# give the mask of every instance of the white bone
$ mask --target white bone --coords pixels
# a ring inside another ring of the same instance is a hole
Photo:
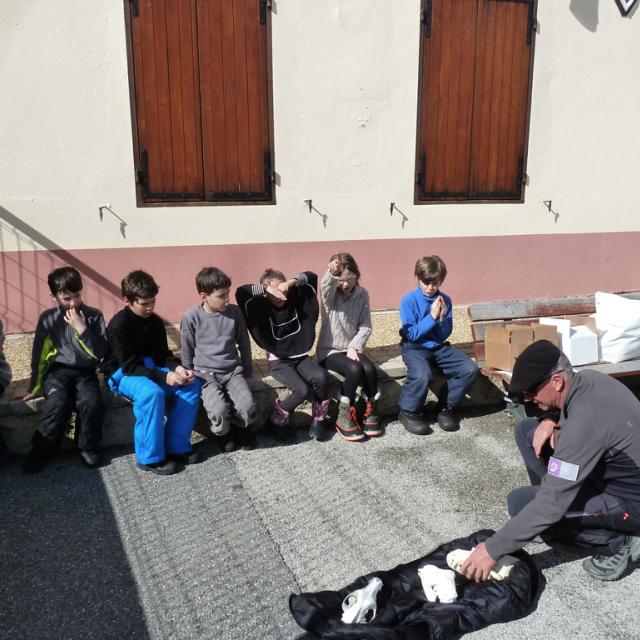
[[[375,577],[370,579],[369,583],[365,587],[356,590],[348,594],[344,599],[342,605],[343,613],[342,618],[342,622],[347,623],[364,623],[371,622],[375,616],[377,611],[376,599],[378,592],[382,589],[383,583],[379,578]]]
[[[417,570],[421,580],[423,589],[429,602],[454,603],[457,599],[457,593],[455,583],[455,575],[454,571],[439,568],[434,565],[425,565]]]
[[[498,560],[489,574],[490,578],[497,580],[504,580],[509,574],[514,565],[518,562],[518,559],[510,555],[506,555],[498,559]],[[447,565],[460,574],[461,566],[473,550],[455,549],[447,554]]]

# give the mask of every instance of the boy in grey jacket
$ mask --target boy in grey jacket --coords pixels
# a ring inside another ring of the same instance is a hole
[[[62,267],[51,272],[48,277],[48,283],[55,306],[41,314],[36,329],[32,351],[31,380],[28,394],[22,399],[29,400],[41,394],[45,397],[38,429],[34,436],[32,449],[23,464],[23,470],[28,473],[38,472],[46,465],[56,450],[74,407],[77,415],[76,426],[82,461],[88,467],[98,467],[103,461],[98,449],[101,440],[104,410],[95,369],[108,352],[105,323],[101,312],[82,303],[83,284],[79,272],[71,267]]]
[[[239,445],[246,449],[253,447],[249,428],[255,418],[255,403],[249,384],[252,374],[251,348],[245,321],[237,306],[229,304],[230,278],[217,267],[205,267],[196,275],[196,287],[201,300],[199,304],[188,309],[183,316],[181,326],[181,356],[184,367],[192,371],[202,379],[201,396],[210,421],[212,433],[220,438],[221,449],[231,451]]]

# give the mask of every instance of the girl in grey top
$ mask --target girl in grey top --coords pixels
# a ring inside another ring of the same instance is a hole
[[[321,281],[320,288],[323,305],[323,320],[317,348],[318,360],[323,366],[344,376],[336,428],[339,434],[349,441],[361,441],[367,436],[381,436],[380,422],[375,410],[375,402],[379,396],[376,370],[374,364],[363,352],[371,331],[371,317],[368,291],[359,285],[360,273],[356,261],[349,253],[339,253],[331,257],[327,271]],[[358,420],[355,402],[357,386],[362,387],[367,402],[361,425]]]

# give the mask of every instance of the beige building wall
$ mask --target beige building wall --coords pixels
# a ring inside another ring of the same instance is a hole
[[[123,1],[113,0],[18,0],[0,3],[0,77],[4,96],[0,119],[0,241],[5,263],[5,299],[40,287],[48,265],[26,269],[27,253],[54,249],[58,261],[91,249],[82,259],[100,274],[112,267],[107,295],[113,297],[128,255],[135,265],[149,266],[135,250],[171,248],[164,263],[155,253],[149,269],[175,271],[176,254],[183,257],[194,247],[194,264],[184,264],[189,273],[209,256],[206,247],[236,247],[237,278],[247,278],[265,264],[250,265],[247,245],[260,244],[260,261],[278,258],[277,243],[288,243],[308,257],[310,243],[320,243],[314,268],[321,271],[332,248],[355,247],[368,261],[369,273],[377,268],[370,251],[408,254],[389,263],[403,270],[399,282],[376,270],[378,306],[390,306],[411,281],[411,265],[420,252],[445,252],[459,270],[475,252],[491,253],[497,237],[504,252],[510,237],[526,238],[527,250],[535,257],[534,237],[567,237],[564,247],[580,256],[596,251],[598,264],[607,264],[606,246],[622,261],[616,242],[639,230],[640,194],[637,175],[640,164],[640,15],[622,18],[613,0],[539,1],[525,198],[524,204],[413,205],[419,41],[419,0],[273,0],[272,29],[276,206],[136,207]],[[486,281],[497,282],[497,265],[479,270],[483,285],[466,292],[462,282],[454,281],[455,292],[467,300],[515,294],[515,288],[487,287]],[[528,262],[513,277],[523,279],[532,269]],[[10,281],[9,270],[24,279],[19,286]],[[308,211],[306,198],[327,218]],[[99,206],[109,204],[112,211],[99,218]],[[404,215],[388,213],[392,200]],[[621,261],[615,269],[628,272],[632,265]],[[20,316],[26,324],[33,313],[24,309]],[[540,283],[530,291],[537,295],[546,292]],[[391,297],[381,291],[394,286]],[[542,202],[551,200],[553,213]],[[629,287],[628,281],[610,286]]]

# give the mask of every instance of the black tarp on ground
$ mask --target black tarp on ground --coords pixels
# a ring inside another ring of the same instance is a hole
[[[290,596],[289,606],[294,619],[305,630],[327,640],[345,638],[368,640],[456,640],[466,633],[479,630],[491,624],[508,622],[526,616],[534,610],[539,596],[544,586],[544,578],[528,554],[523,551],[512,554],[522,561],[517,563],[506,580],[474,583],[460,575],[456,575],[457,602],[451,604],[431,603],[426,600],[417,570],[425,564],[432,564],[440,568],[447,568],[446,554],[455,548],[470,549],[490,536],[494,531],[481,530],[465,538],[457,539],[445,544],[423,557],[388,571],[375,572],[361,577],[339,591],[324,591]],[[379,577],[384,585],[377,598],[377,615],[370,624],[346,624],[341,621],[343,600],[347,594],[366,585],[372,577]]]

